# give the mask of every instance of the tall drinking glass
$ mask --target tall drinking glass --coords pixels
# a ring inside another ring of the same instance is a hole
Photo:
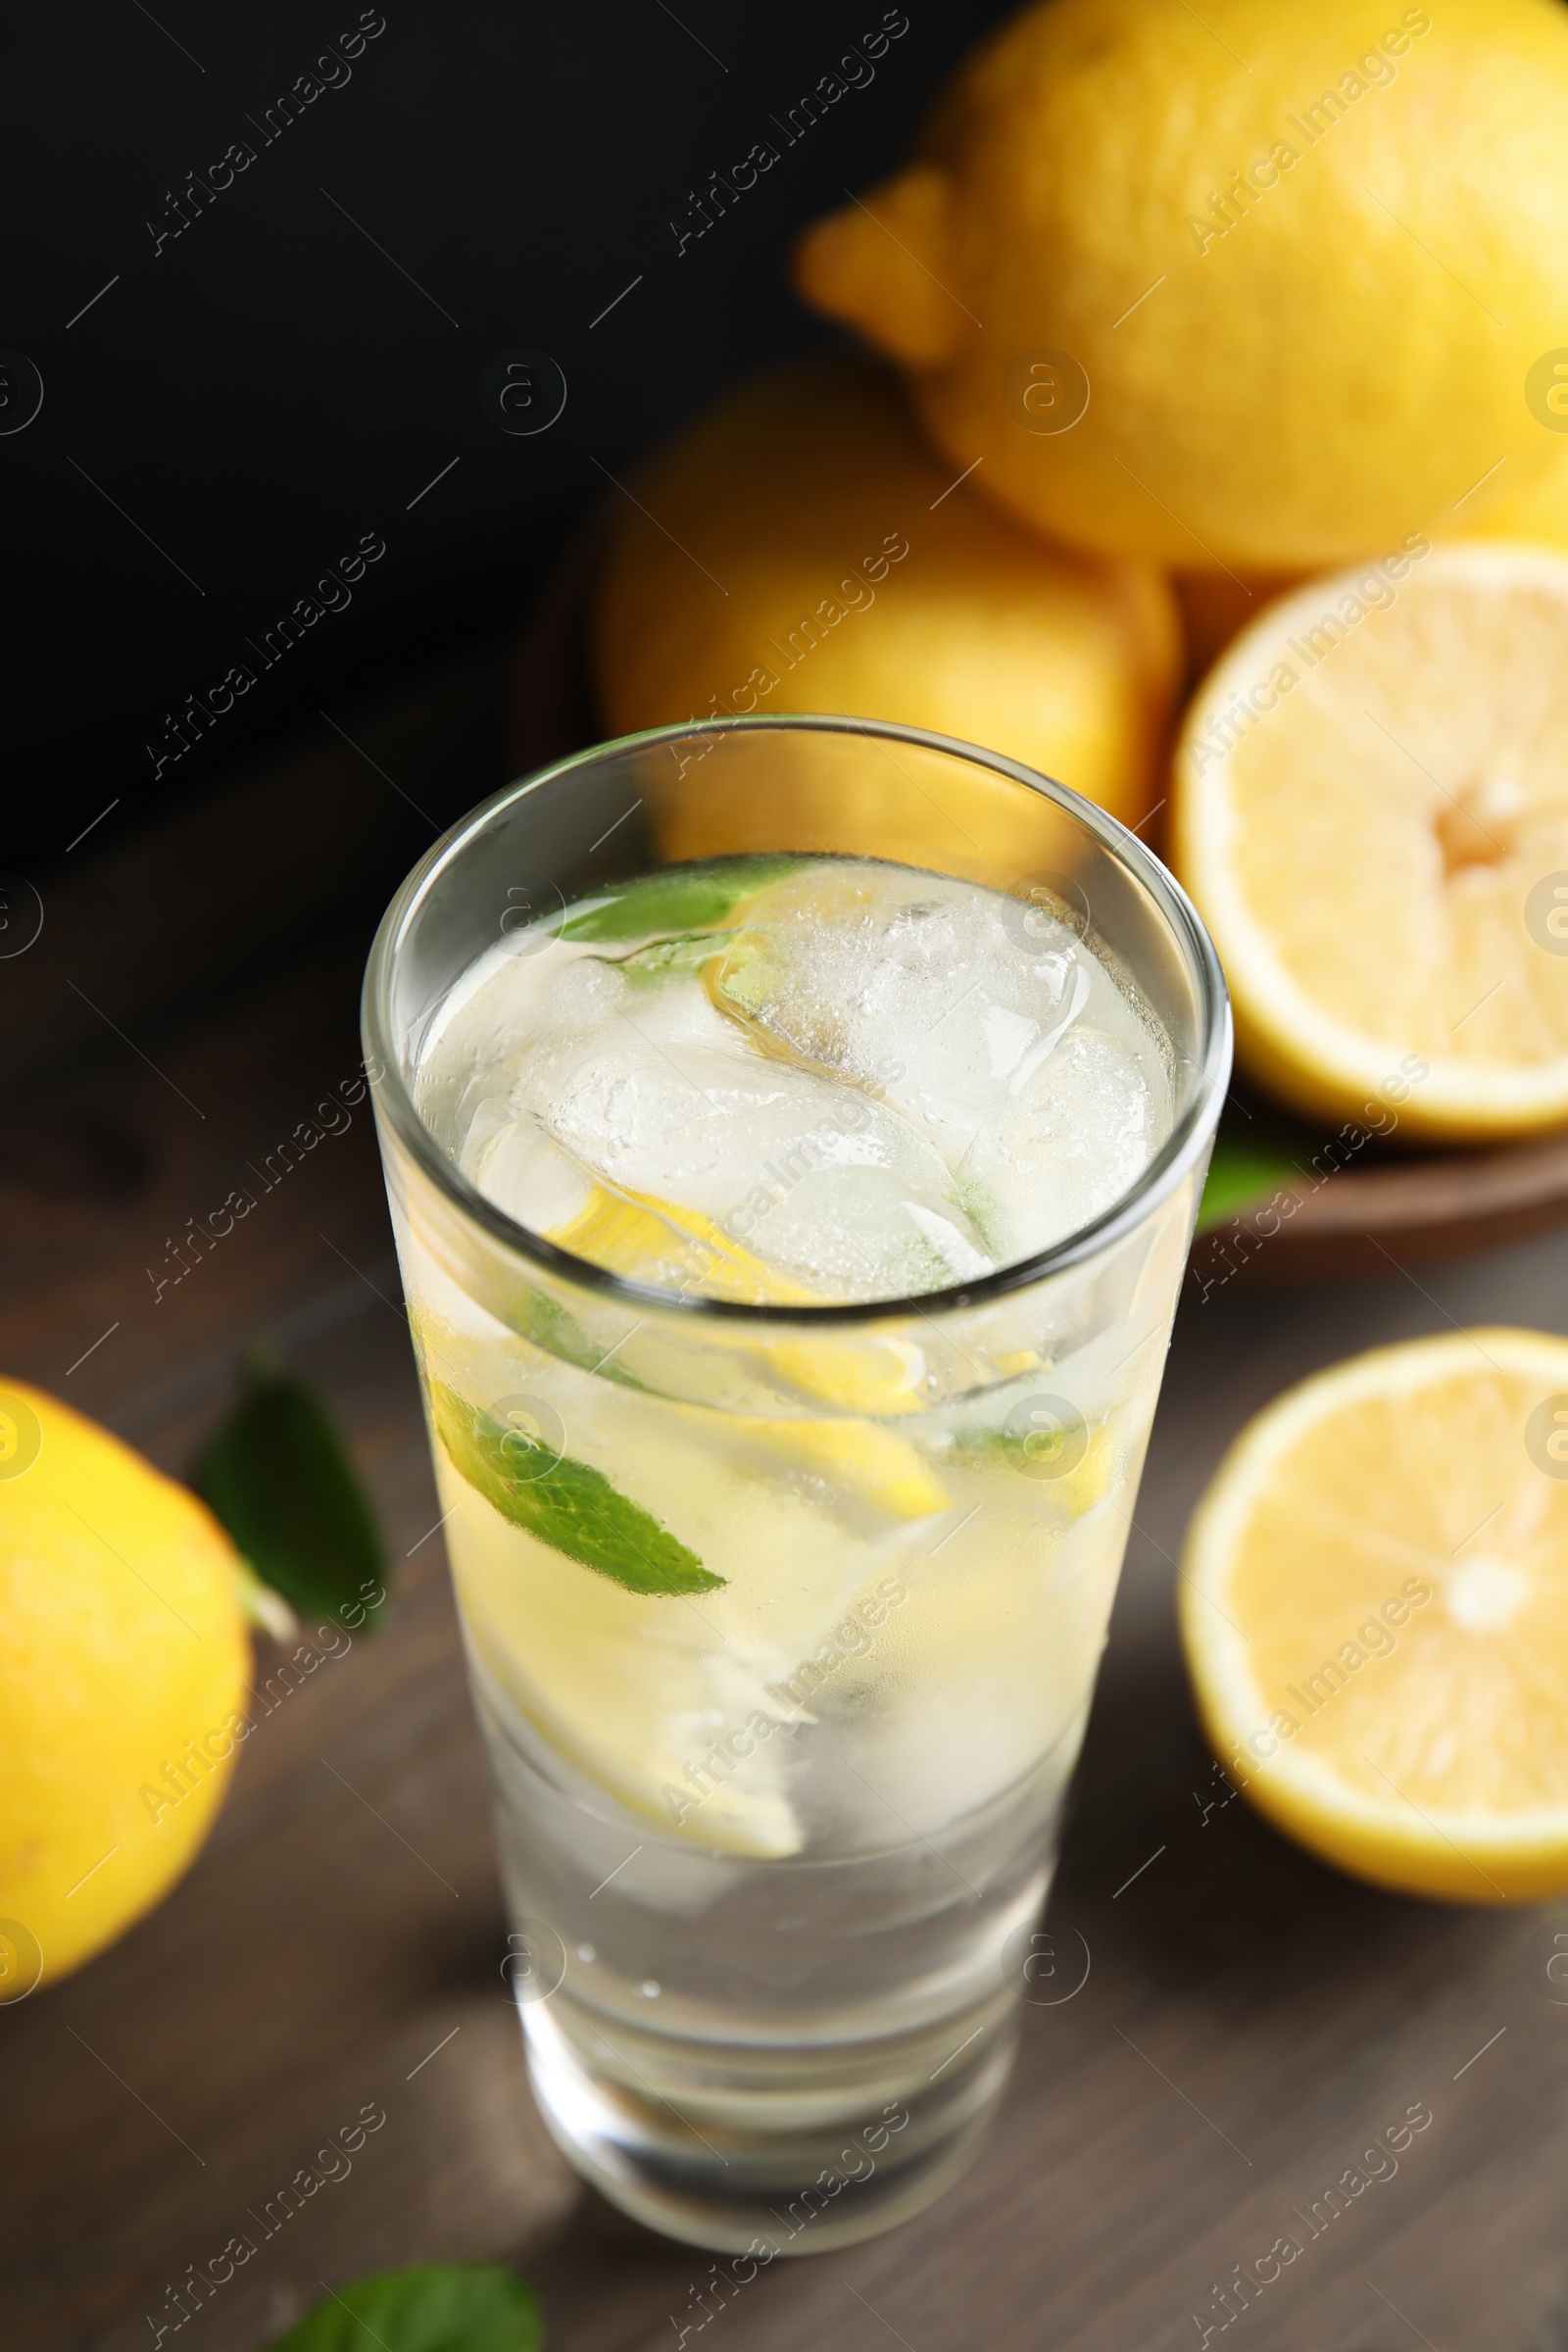
[[[1229,1008],[1213,951],[1186,897],[1133,834],[1063,787],[975,748],[882,723],[793,717],[664,728],[583,753],[499,794],[438,842],[400,890],[372,947],[363,1007],[382,1152],[477,1712],[490,1752],[516,1988],[535,2098],[568,2159],[622,2208],[668,2233],[756,2263],[868,2236],[918,2211],[965,2165],[1002,2095],[1066,1788],[1083,1735],[1230,1054]],[[752,1304],[622,1278],[515,1222],[459,1169],[474,1070],[437,1049],[478,958],[552,955],[569,908],[662,868],[756,855],[867,858],[990,893],[1000,956],[1081,941],[1160,1044],[1171,1111],[1157,1148],[1122,1197],[1039,1254],[953,1288],[871,1304]]]

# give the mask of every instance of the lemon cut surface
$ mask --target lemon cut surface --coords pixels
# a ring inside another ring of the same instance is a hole
[[[1240,1056],[1253,1075],[1308,1115],[1383,1123],[1376,1105],[1396,1100],[1405,1135],[1461,1142],[1528,1134],[1568,1120],[1568,557],[1512,543],[1437,546],[1412,533],[1407,547],[1380,564],[1303,586],[1260,615],[1236,641],[1196,696],[1177,755],[1174,861],[1210,928],[1232,990]]]
[[[1568,1893],[1568,1340],[1528,1330],[1483,1328],[1375,1350],[1333,1367],[1286,1393],[1250,1423],[1227,1454],[1191,1523],[1179,1594],[1181,1632],[1200,1718],[1221,1761],[1260,1811],[1307,1848],[1358,1877],[1406,1892],[1472,1903],[1538,1902]]]

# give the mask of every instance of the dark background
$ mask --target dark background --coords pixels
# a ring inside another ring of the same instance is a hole
[[[881,0],[800,0],[786,12],[640,0],[578,8],[384,0],[384,31],[269,145],[264,112],[362,19],[357,5],[279,4],[106,1],[11,14],[0,187],[9,233],[0,344],[30,359],[44,379],[43,408],[26,430],[0,436],[10,622],[0,864],[40,882],[124,844],[128,829],[392,686],[519,620],[576,521],[636,456],[724,386],[762,364],[827,338],[788,291],[784,258],[799,226],[892,168],[948,69],[1004,10],[993,0],[907,0],[908,30],[806,137],[787,149],[769,127],[883,13]],[[552,354],[569,386],[560,422],[533,438],[504,435],[480,411],[476,382],[487,360],[520,346]],[[368,531],[387,542],[343,611],[326,614],[270,670],[246,650]],[[158,778],[144,745],[241,660],[258,673],[256,686]],[[691,193],[769,136],[781,159],[709,234],[675,251]],[[169,201],[238,140],[257,158],[155,254],[151,229],[178,224]]]

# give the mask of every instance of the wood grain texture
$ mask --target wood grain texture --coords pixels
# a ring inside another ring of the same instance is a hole
[[[18,1124],[98,1120],[114,1180],[65,1193],[45,1176],[6,1177],[0,1230],[0,1366],[70,1396],[178,1472],[228,1400],[242,1348],[270,1333],[331,1396],[378,1501],[396,1564],[394,1622],[284,1690],[275,1650],[259,1652],[260,1717],[218,1830],[194,1871],[158,1911],[75,1978],[0,2012],[0,2337],[11,2352],[125,2352],[152,2344],[169,2286],[245,2230],[259,2250],[166,2344],[186,2352],[254,2352],[323,2291],[374,2267],[470,2255],[517,2261],[542,2288],[556,2352],[650,2352],[674,2345],[708,2263],[618,2219],[568,2172],[532,2110],[507,1986],[484,1767],[468,1707],[368,1117],[317,1149],[181,1285],[155,1301],[146,1269],[353,1066],[362,926],[341,936],[213,991],[164,986],[132,1051],[109,1034],[30,1090]],[[1175,1643],[1173,1569],[1187,1513],[1230,1436],[1284,1384],[1353,1348],[1484,1318],[1565,1325],[1568,1238],[1452,1266],[1284,1297],[1229,1289],[1183,1306],[1051,1918],[1087,1939],[1093,1967],[1075,1999],[1028,2011],[1021,2060],[1002,2117],[973,2171],[935,2211],[881,2241],[767,2271],[689,2341],[724,2351],[943,2352],[1197,2348],[1213,2284],[1289,2233],[1303,2251],[1210,2350],[1554,2352],[1568,2340],[1568,2242],[1563,2228],[1568,2010],[1545,1999],[1529,1968],[1532,1915],[1444,1909],[1382,1895],[1320,1867],[1225,1795],[1196,1732]],[[1434,2115],[1397,2169],[1317,2235],[1294,2219],[1415,2100]],[[268,2203],[367,2102],[386,2111],[351,2170],[266,2235]]]
[[[1256,1285],[1296,1287],[1384,1274],[1392,1267],[1431,1263],[1514,1243],[1568,1222],[1568,1135],[1553,1134],[1533,1142],[1484,1150],[1351,1162],[1288,1187],[1288,1200],[1279,1196],[1216,1226],[1195,1243],[1191,1272],[1200,1297],[1238,1278]]]

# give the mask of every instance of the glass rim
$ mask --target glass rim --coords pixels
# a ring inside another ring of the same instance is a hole
[[[378,1103],[417,1165],[456,1208],[497,1242],[561,1279],[628,1305],[728,1323],[823,1327],[907,1320],[973,1309],[1080,1264],[1120,1240],[1181,1182],[1208,1139],[1230,1064],[1230,1001],[1217,954],[1192,903],[1164,864],[1120,821],[1062,783],[1006,757],[949,736],[897,722],[831,714],[778,712],[678,722],[605,740],[565,756],[505,786],[456,821],[407,875],[381,919],[369,952],[362,993],[362,1031],[368,1057],[380,1070],[371,1083]],[[404,1081],[391,1020],[391,980],[400,947],[433,884],[500,812],[532,794],[605,759],[651,746],[726,734],[792,731],[884,738],[941,753],[1005,777],[1054,803],[1145,887],[1187,955],[1202,1029],[1192,1097],[1164,1142],[1133,1185],[1097,1217],[1046,1248],[976,1280],[900,1298],[809,1304],[752,1303],[666,1290],[617,1275],[548,1241],[488,1200],[449,1159],[419,1113]]]

